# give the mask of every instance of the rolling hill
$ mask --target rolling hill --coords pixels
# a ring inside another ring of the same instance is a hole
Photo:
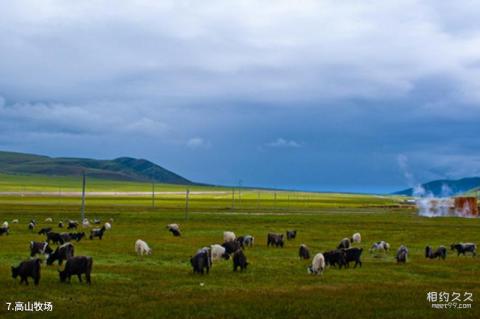
[[[101,160],[81,158],[54,158],[46,156],[12,152],[6,152],[0,151],[0,173],[8,174],[25,175],[68,176],[80,176],[84,170],[87,176],[102,179],[126,181],[148,182],[153,181],[160,183],[191,185],[194,183],[185,178],[174,173],[145,159],[138,159],[126,157],[122,157],[111,160]]]
[[[447,195],[455,195],[467,192],[480,187],[480,177],[470,177],[457,180],[437,180],[426,183],[421,185],[427,193],[430,193],[437,197]],[[413,196],[413,188],[409,188],[395,193],[394,194],[398,195],[402,195]]]

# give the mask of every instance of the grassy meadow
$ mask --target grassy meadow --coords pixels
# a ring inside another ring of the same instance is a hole
[[[0,174],[0,192],[53,192],[61,194],[63,192],[77,192],[81,191],[82,180],[81,177],[63,176],[23,175]],[[87,181],[88,192],[150,192],[153,186],[149,183],[108,180],[89,177]],[[156,191],[184,191],[186,186],[171,184],[155,184]],[[191,185],[188,189],[195,190],[222,190],[222,187]]]
[[[56,266],[42,265],[42,278],[39,287],[21,285],[10,277],[10,267],[29,257],[28,242],[45,238],[27,230],[27,223],[33,217],[40,223],[36,228],[51,226],[58,231],[57,220],[79,219],[80,201],[78,197],[39,196],[0,196],[0,222],[20,218],[20,224],[10,224],[10,236],[0,236],[0,318],[31,318],[31,313],[7,312],[5,302],[51,301],[55,307],[53,313],[35,313],[35,317],[104,318],[400,318],[478,318],[480,314],[477,299],[480,295],[480,258],[458,257],[451,252],[445,261],[424,259],[425,245],[447,245],[457,241],[480,242],[480,219],[424,218],[417,216],[414,209],[402,205],[399,198],[348,194],[322,194],[244,190],[239,193],[222,192],[190,195],[188,215],[185,209],[185,196],[181,194],[157,194],[154,206],[149,196],[98,196],[87,199],[87,218],[114,219],[112,230],[106,232],[103,241],[86,239],[74,244],[77,255],[88,255],[94,258],[92,285],[81,284],[74,277],[71,284],[60,284]],[[246,272],[233,273],[231,260],[215,263],[209,275],[193,275],[188,260],[199,247],[222,242],[224,230],[233,230],[237,235],[252,234],[256,239],[255,246],[244,251],[250,264]],[[364,247],[363,268],[340,270],[328,268],[322,276],[308,275],[306,269],[309,263],[298,259],[298,246],[303,242],[315,253],[334,248],[342,238],[350,236],[357,231],[362,234],[362,243],[355,246]],[[428,291],[472,292],[474,300],[471,309],[434,310],[425,297]],[[401,243],[410,249],[410,259],[406,265],[396,265],[393,251],[382,257],[370,256],[368,249],[374,241],[387,240],[395,251]],[[288,229],[298,229],[298,236],[283,248],[266,248],[267,232],[284,232]],[[153,256],[137,257],[134,252],[134,243],[140,237],[153,248]],[[175,238],[165,229],[165,225],[173,222],[180,223],[183,237]],[[44,223],[45,217],[52,217],[55,222],[51,224]],[[15,184],[14,180],[0,182],[1,185]],[[130,185],[127,191],[139,191]],[[32,182],[31,187],[37,189],[38,185]]]

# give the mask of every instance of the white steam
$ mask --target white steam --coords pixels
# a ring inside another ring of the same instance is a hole
[[[412,194],[415,198],[416,207],[418,211],[418,215],[426,217],[439,217],[454,216],[468,218],[475,217],[472,213],[472,208],[468,202],[464,202],[463,207],[455,207],[455,199],[452,197],[453,193],[452,189],[446,184],[442,184],[440,197],[436,197],[430,192],[425,189],[421,184],[417,183],[413,174],[409,169],[407,156],[403,154],[399,154],[397,157],[397,162],[408,184],[412,189]]]
[[[447,197],[442,198],[428,197],[417,197],[416,200],[416,204],[418,211],[418,215],[426,217],[441,217],[450,216],[454,210],[454,199]]]
[[[410,171],[408,165],[408,158],[407,156],[403,154],[399,154],[397,157],[397,162],[406,180],[409,187],[413,187],[417,184],[413,175]]]

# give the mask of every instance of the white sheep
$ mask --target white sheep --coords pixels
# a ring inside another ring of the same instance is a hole
[[[86,217],[82,222],[83,227],[86,228],[90,226],[90,223],[88,219]]]
[[[225,231],[223,235],[224,239],[224,242],[228,242],[233,241],[236,239],[236,236],[234,232],[229,231]]]
[[[45,222],[51,223],[52,221],[53,223],[53,219],[49,217],[45,219]]]
[[[18,224],[19,222],[19,220],[17,219],[13,219],[12,222],[12,224]]]
[[[9,223],[6,221],[5,220],[2,226],[2,228],[8,228],[9,227]]]
[[[380,241],[375,243],[374,243],[370,249],[370,253],[375,252],[381,251],[382,252],[387,252],[390,248],[390,244],[384,241]]]
[[[222,258],[227,259],[229,259],[229,255],[227,254],[226,253],[226,249],[222,246],[218,244],[213,244],[215,245],[211,245],[211,256],[213,261],[218,261],[222,259]]]
[[[138,239],[135,244],[135,250],[137,254],[137,255],[141,255],[143,256],[145,254],[150,255],[152,254],[152,250],[144,240]]]
[[[110,230],[112,227],[110,223],[108,222],[107,221],[104,225],[104,226],[106,230]]]
[[[358,233],[354,233],[352,236],[351,241],[353,243],[360,243],[361,241],[361,234],[357,232]]]
[[[322,253],[318,253],[313,258],[311,266],[308,267],[307,270],[309,274],[314,274],[318,275],[319,274],[323,274],[323,272],[325,268],[325,259]]]

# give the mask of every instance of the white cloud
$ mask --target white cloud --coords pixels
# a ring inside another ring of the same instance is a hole
[[[141,109],[120,103],[91,103],[75,105],[68,105],[61,103],[16,103],[12,104],[0,103],[0,130],[5,129],[9,126],[14,126],[15,131],[36,132],[54,132],[73,134],[96,134],[100,135],[126,133],[124,134],[156,135],[160,134],[164,135],[169,129],[168,125],[155,118],[157,114],[150,116],[141,113]]]
[[[426,180],[424,172],[433,167],[441,174],[470,175],[478,172],[479,162],[475,135],[480,103],[480,5],[472,1],[447,2],[411,0],[373,1],[295,0],[261,1],[179,0],[121,2],[110,0],[86,1],[18,1],[0,2],[0,96],[0,139],[1,145],[22,145],[23,149],[54,150],[57,155],[83,139],[84,149],[103,154],[118,152],[142,154],[146,152],[180,165],[190,150],[212,148],[216,162],[204,159],[203,166],[212,165],[203,174],[212,181],[217,174],[233,175],[243,167],[245,171],[255,171],[251,178],[261,178],[258,159],[253,160],[251,150],[262,140],[260,150],[277,147],[286,153],[303,145],[302,152],[295,152],[295,162],[303,155],[307,164],[299,164],[306,172],[295,176],[307,179],[312,176],[312,166],[325,167],[324,175],[349,168],[350,174],[344,177],[345,184],[360,180],[371,182],[373,174],[362,167],[374,167],[388,184],[394,174],[401,181],[395,160],[398,153],[408,154],[411,171],[405,174],[406,179]],[[273,169],[272,178],[279,178],[280,163],[276,167],[267,152],[257,152]],[[375,153],[389,155],[389,162],[371,163]],[[342,154],[334,158],[335,152],[357,154],[354,161]],[[230,165],[225,157],[234,153],[237,162]],[[458,145],[470,145],[468,149],[452,149]],[[200,174],[193,164],[189,174]],[[440,143],[446,150],[435,149]],[[421,150],[426,156],[416,155]]]
[[[273,102],[366,98],[373,99],[399,97],[410,94],[420,80],[430,77],[440,77],[456,84],[455,98],[467,101],[479,101],[480,81],[477,74],[480,51],[480,24],[476,18],[480,12],[480,6],[468,1],[455,2],[455,10],[437,1],[351,1],[315,0],[248,1],[237,2],[212,0],[202,1],[164,1],[114,2],[110,1],[80,2],[62,2],[54,1],[38,3],[24,0],[0,4],[0,68],[2,72],[0,87],[8,89],[9,94],[35,99],[91,98],[96,99],[122,98],[183,99],[194,101],[200,97],[217,98],[239,98]]]
[[[270,142],[266,144],[266,146],[276,148],[299,148],[303,145],[293,140],[289,140],[282,138],[278,138],[274,141]]]
[[[200,137],[195,137],[191,138],[187,141],[186,146],[191,149],[207,149],[211,147],[211,143],[208,141]]]

